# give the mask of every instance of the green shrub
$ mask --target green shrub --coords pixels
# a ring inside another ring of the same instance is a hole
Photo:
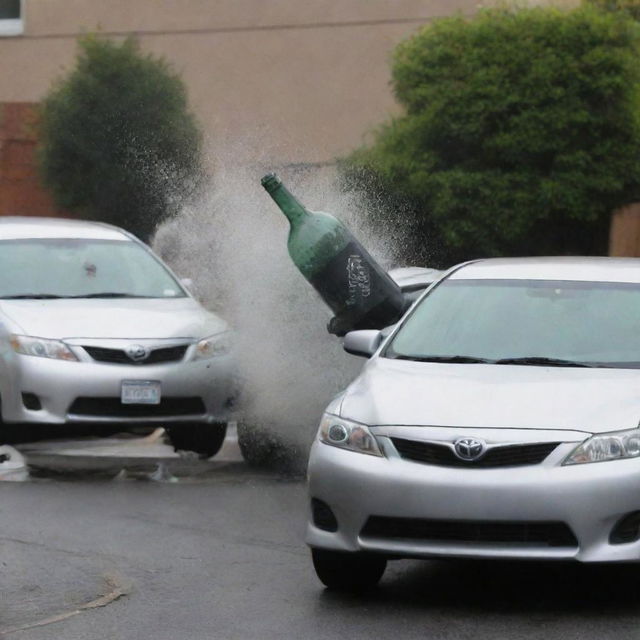
[[[606,11],[621,12],[625,12],[636,20],[640,19],[640,0],[586,0],[583,4],[594,6]]]
[[[41,105],[40,134],[40,169],[45,183],[50,189],[58,206],[86,218],[121,225],[147,241],[159,223],[174,214],[185,201],[195,193],[201,181],[201,133],[192,115],[188,112],[184,84],[163,59],[141,53],[132,38],[119,43],[96,37],[86,37],[79,40],[79,52],[75,68],[53,86]]]
[[[441,264],[484,256],[606,253],[610,213],[615,208],[640,197],[640,66],[638,58],[638,25],[626,16],[586,6],[572,11],[548,8],[488,9],[471,18],[455,17],[436,21],[396,48],[393,65],[393,87],[405,113],[377,129],[372,146],[358,150],[340,164],[346,184],[377,201],[382,193],[393,206],[394,224],[416,228],[407,256]],[[373,224],[389,224],[374,206]]]

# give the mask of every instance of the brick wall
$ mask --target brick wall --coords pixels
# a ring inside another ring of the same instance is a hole
[[[36,144],[35,126],[36,122],[36,105],[32,103],[0,103],[0,215],[51,216],[60,216],[64,214],[56,209],[50,196],[42,186],[37,175],[35,154]]]

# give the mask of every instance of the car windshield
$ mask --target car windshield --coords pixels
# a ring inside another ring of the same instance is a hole
[[[39,239],[0,240],[0,298],[21,298],[96,297],[148,297],[153,298],[184,297],[184,291],[163,265],[138,243],[127,240],[67,239]]]
[[[640,367],[640,285],[623,283],[527,280],[449,280],[436,287],[413,311],[384,352],[385,357],[430,361],[473,362],[581,366]]]

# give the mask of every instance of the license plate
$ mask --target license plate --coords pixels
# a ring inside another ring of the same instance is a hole
[[[161,399],[161,386],[159,381],[122,381],[121,390],[121,404],[159,404]]]

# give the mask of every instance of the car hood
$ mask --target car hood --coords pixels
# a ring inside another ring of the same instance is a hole
[[[182,337],[201,338],[226,330],[227,326],[223,320],[206,310],[191,297],[171,299],[79,299],[3,301],[0,305],[0,319],[5,331],[40,337],[56,339],[77,338],[120,338],[145,339]]]
[[[360,376],[351,384],[342,398],[339,412],[342,417],[371,425],[391,425],[549,429],[569,429],[594,433],[634,428],[640,421],[640,369],[577,368],[505,365],[426,363],[375,358],[368,362]]]

